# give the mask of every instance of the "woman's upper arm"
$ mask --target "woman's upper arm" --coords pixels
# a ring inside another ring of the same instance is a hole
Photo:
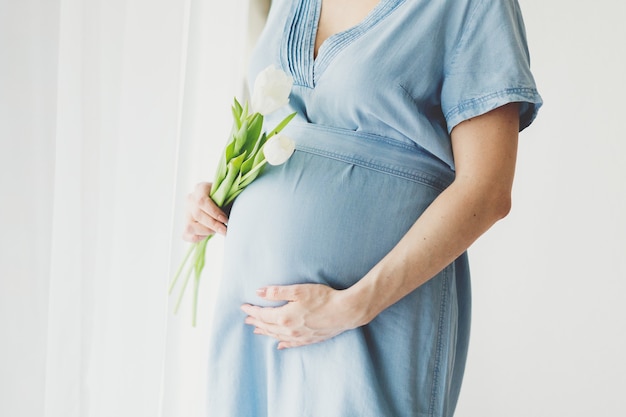
[[[507,214],[510,207],[510,198],[515,168],[517,152],[519,121],[518,103],[509,103],[480,116],[462,122],[453,128],[451,133],[452,145],[456,169],[456,177],[455,182],[479,193],[481,198],[485,198],[500,212],[502,217]]]

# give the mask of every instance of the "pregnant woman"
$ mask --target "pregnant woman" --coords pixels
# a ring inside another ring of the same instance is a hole
[[[264,29],[252,58],[251,78],[271,64],[292,76],[295,83],[287,110],[267,118],[270,127],[291,111],[299,114],[284,132],[296,142],[296,152],[286,164],[269,168],[236,199],[228,218],[206,198],[211,184],[200,184],[192,196],[185,238],[195,242],[212,233],[226,234],[226,252],[211,341],[208,402],[212,417],[450,417],[454,413],[465,365],[470,323],[470,281],[466,248],[509,211],[519,131],[530,125],[542,103],[530,71],[523,23],[517,0],[274,0]]]

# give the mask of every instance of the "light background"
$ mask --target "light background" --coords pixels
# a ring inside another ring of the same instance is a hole
[[[625,119],[626,73],[626,3],[616,0],[592,2],[521,0],[531,52],[531,65],[545,103],[535,124],[521,134],[512,213],[480,239],[470,250],[474,286],[473,325],[468,366],[457,417],[600,416],[625,416],[626,402],[626,304],[623,297],[626,292],[626,144],[623,124]]]

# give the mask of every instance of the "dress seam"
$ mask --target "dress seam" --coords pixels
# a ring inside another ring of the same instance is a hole
[[[331,133],[336,133],[339,131],[343,135],[360,138],[365,138],[369,140],[386,144],[394,147],[413,152],[422,148],[417,145],[405,143],[376,134],[368,132],[345,129],[329,126],[319,124],[315,124],[315,129],[316,129]],[[293,123],[293,127],[303,126],[311,125],[307,123]]]
[[[436,352],[433,373],[433,382],[431,394],[431,401],[429,407],[428,415],[431,417],[435,417],[436,401],[438,396],[440,380],[440,368],[442,359],[443,345],[443,332],[446,321],[446,312],[448,303],[449,281],[449,267],[446,267],[443,272],[442,281],[442,295],[440,307],[440,311],[437,330]]]
[[[440,192],[442,192],[447,186],[444,182],[439,180],[434,176],[426,173],[418,174],[366,161],[360,158],[336,152],[325,151],[301,145],[297,145],[296,150],[307,153],[322,156],[349,163],[366,168],[392,175],[428,186]]]
[[[470,27],[474,27],[475,17],[479,8],[483,1],[484,0],[476,0],[477,4],[474,6],[469,15],[466,22],[462,26],[460,35],[457,42],[456,47],[453,52],[449,67],[451,71],[456,64],[457,59],[462,50],[463,50]],[[446,70],[444,74],[445,76],[449,75],[450,71]]]
[[[491,93],[475,98],[468,99],[461,102],[445,114],[445,118],[448,119],[466,110],[474,107],[479,104],[487,102],[495,98],[504,97],[514,94],[526,94],[533,96],[537,94],[537,89],[525,87],[515,87],[513,88],[508,88]]]

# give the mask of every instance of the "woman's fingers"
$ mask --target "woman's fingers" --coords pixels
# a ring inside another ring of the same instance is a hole
[[[197,202],[198,208],[202,210],[202,211],[223,224],[227,224],[228,219],[224,212],[217,206],[209,196],[209,194],[204,194],[199,196]]]
[[[272,301],[294,301],[298,300],[300,295],[302,292],[304,287],[300,284],[294,284],[296,285],[278,286],[271,286],[260,288],[256,291],[257,296]]]
[[[285,286],[270,286],[259,289],[257,295],[267,300],[278,301],[289,301],[280,307],[264,307],[247,304],[242,305],[241,309],[246,313],[245,323],[254,327],[255,334],[263,335],[275,338],[280,342],[278,348],[280,349],[317,343],[331,338],[349,329],[356,327],[352,316],[353,308],[341,297],[342,292],[322,284],[298,284]]]
[[[257,320],[251,317],[246,317],[245,323],[250,325],[254,327],[256,334],[262,334],[282,340],[292,340],[301,336],[299,332],[284,327],[276,324],[267,323],[262,321]]]
[[[245,304],[240,307],[249,317],[257,322],[261,322],[269,324],[278,324],[280,321],[282,325],[286,324],[280,318],[280,307],[264,307],[254,306],[249,304]]]
[[[193,222],[213,232],[224,235],[226,234],[226,229],[225,222],[218,219],[212,215],[208,213],[200,206],[195,206],[190,209],[190,214]],[[222,215],[220,218],[226,217]]]
[[[216,232],[212,229],[210,229],[203,225],[195,221],[189,216],[182,235],[183,240],[193,243],[199,242],[208,236],[213,234]]]
[[[245,323],[254,327],[253,334],[271,337],[279,341],[278,349],[297,347],[320,342],[327,339],[329,335],[319,336],[305,335],[300,331],[275,324],[271,324],[260,321],[250,317],[246,317]]]
[[[194,191],[187,196],[188,203],[186,221],[182,236],[184,240],[194,243],[200,241],[210,235],[216,233],[225,235],[227,230],[226,224],[228,219],[224,212],[217,206],[209,196],[211,189],[211,183],[202,182],[196,185]]]

